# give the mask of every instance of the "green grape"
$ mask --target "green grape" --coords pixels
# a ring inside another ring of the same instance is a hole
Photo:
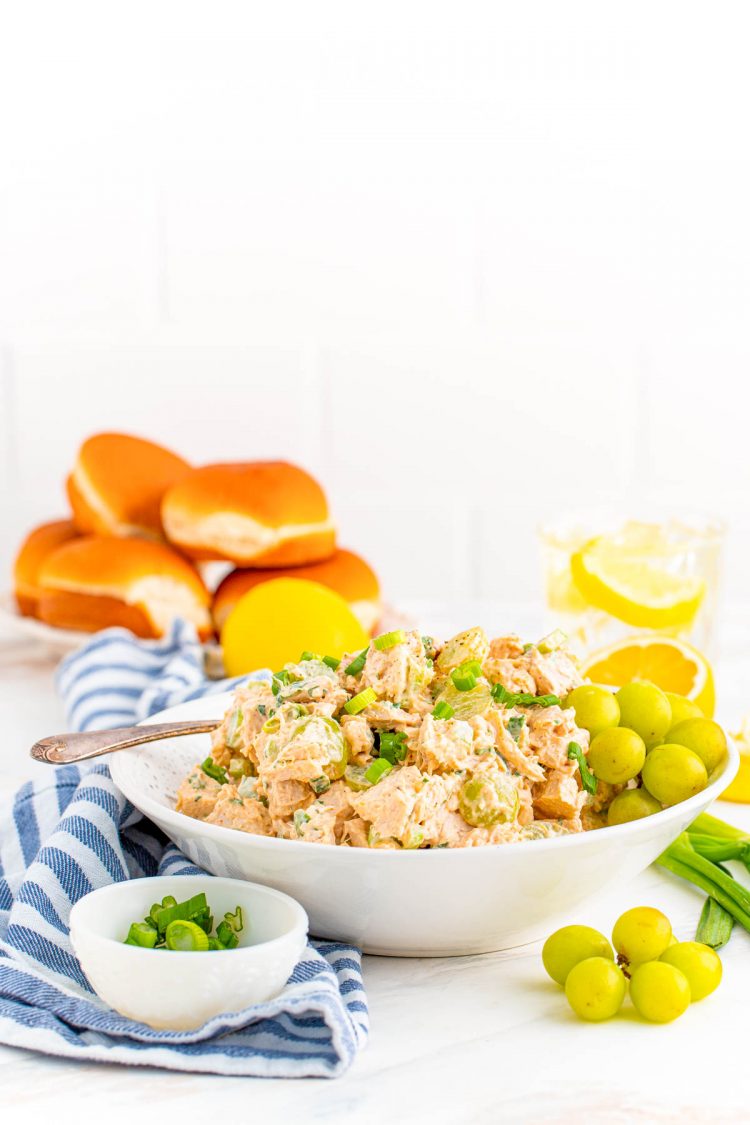
[[[683,973],[689,983],[692,1002],[700,1000],[714,991],[722,980],[722,963],[717,953],[707,945],[692,942],[679,942],[672,945],[662,954],[660,960],[675,967]]]
[[[621,727],[615,727],[603,731],[594,738],[589,748],[588,763],[597,778],[610,784],[622,784],[636,777],[642,769],[646,756],[646,748],[642,739],[635,731]]]
[[[568,696],[563,706],[575,708],[576,725],[587,730],[592,738],[607,728],[617,727],[620,720],[619,706],[613,693],[607,689],[593,684],[584,684],[574,689]]]
[[[626,980],[621,970],[610,958],[595,956],[581,961],[570,970],[565,983],[565,993],[571,1007],[578,1017],[588,1021],[597,1022],[608,1019],[617,1014],[623,1002],[626,991]]]
[[[449,680],[434,702],[446,702],[453,709],[453,717],[457,719],[466,720],[476,715],[481,715],[485,713],[492,703],[491,689],[486,681],[480,680],[475,687],[467,691],[461,691]]]
[[[591,927],[580,925],[570,925],[557,930],[546,940],[542,952],[543,964],[550,977],[560,985],[564,985],[571,969],[581,961],[591,958],[607,958],[613,962],[614,954],[610,944],[605,936]]]
[[[636,907],[625,912],[616,921],[612,934],[612,940],[615,950],[631,964],[639,964],[658,959],[668,946],[672,933],[671,924],[663,913],[653,907]]]
[[[630,983],[630,993],[633,1004],[640,1016],[653,1022],[663,1023],[670,1022],[684,1013],[691,1001],[691,990],[687,978],[677,967],[662,961],[650,961],[638,967],[632,975]]]
[[[672,728],[684,719],[693,718],[702,718],[704,715],[700,707],[693,701],[684,696],[674,693],[666,692],[667,699],[669,700],[672,713]]]
[[[723,729],[714,721],[701,717],[686,719],[676,724],[669,731],[665,741],[687,747],[701,758],[709,775],[725,759],[727,752],[727,740]]]
[[[656,747],[648,753],[642,770],[643,784],[650,793],[663,804],[670,806],[685,800],[706,788],[708,778],[706,768],[700,757],[688,748],[672,743],[667,743]]]
[[[662,805],[643,788],[624,791],[616,796],[611,803],[608,810],[608,822],[610,826],[624,823],[639,819],[653,814],[662,811]]]
[[[465,821],[472,826],[488,828],[500,823],[514,821],[519,805],[519,793],[509,776],[497,772],[480,774],[466,780],[459,791],[458,798],[459,810]]]
[[[664,692],[653,684],[640,681],[634,681],[623,686],[615,695],[620,708],[620,725],[635,731],[639,734],[648,748],[662,742],[672,722],[670,704]]]
[[[438,678],[446,678],[451,670],[464,663],[475,660],[481,665],[485,662],[489,653],[490,645],[484,630],[480,627],[475,627],[458,634],[446,642],[435,661],[435,668]]]

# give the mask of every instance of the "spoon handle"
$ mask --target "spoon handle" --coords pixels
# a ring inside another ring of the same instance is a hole
[[[118,728],[98,731],[66,733],[44,738],[34,744],[30,750],[31,758],[52,764],[68,764],[165,738],[211,732],[220,725],[221,720],[198,720],[174,722]]]

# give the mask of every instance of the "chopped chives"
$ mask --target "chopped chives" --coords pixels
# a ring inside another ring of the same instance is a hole
[[[354,696],[344,704],[344,710],[350,715],[355,715],[361,712],[371,704],[377,700],[377,696],[375,692],[372,688],[368,687]]]
[[[372,784],[376,784],[391,772],[393,768],[392,764],[382,757],[374,760],[365,771],[364,776],[367,781]]]
[[[353,676],[358,676],[364,668],[366,661],[369,649],[365,647],[345,669],[345,674]]]
[[[439,700],[435,705],[432,711],[432,715],[435,719],[444,720],[452,718],[455,712],[452,706],[443,700]]]
[[[400,629],[385,633],[373,639],[373,644],[376,649],[380,651],[385,651],[401,643],[405,643],[406,637],[405,631]]]

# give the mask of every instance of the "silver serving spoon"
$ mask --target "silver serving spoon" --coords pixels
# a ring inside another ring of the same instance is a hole
[[[57,765],[73,763],[105,754],[166,738],[211,732],[221,724],[221,719],[203,720],[197,719],[190,721],[174,722],[118,728],[98,731],[65,733],[40,739],[31,747],[30,754],[35,760]]]

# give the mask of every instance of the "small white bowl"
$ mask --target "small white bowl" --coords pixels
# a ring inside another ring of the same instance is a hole
[[[147,878],[112,884],[87,894],[73,907],[70,917],[70,940],[85,974],[98,996],[122,1015],[157,1029],[187,1030],[197,1028],[211,1018],[269,1000],[281,991],[306,945],[308,921],[305,911],[293,898],[268,887],[233,879],[197,875]],[[244,924],[237,949],[202,953],[154,950],[123,944],[131,923],[145,919],[154,903],[171,894],[180,902],[204,890],[216,924],[238,905],[242,908]]]

